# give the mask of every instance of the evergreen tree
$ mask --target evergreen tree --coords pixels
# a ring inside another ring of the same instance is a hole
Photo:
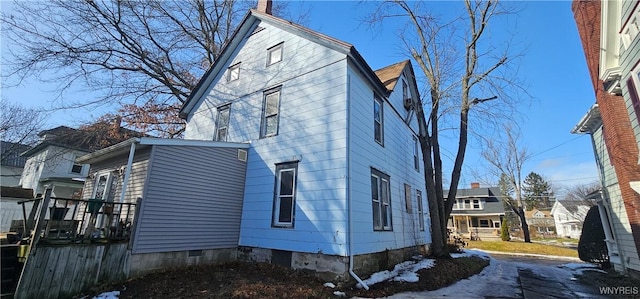
[[[524,180],[522,189],[527,210],[531,210],[534,208],[547,208],[551,207],[551,201],[550,199],[553,193],[551,187],[550,183],[545,180],[542,176],[534,172],[530,172]]]
[[[583,261],[598,264],[605,268],[609,267],[609,261],[608,250],[605,241],[605,235],[599,212],[598,206],[592,206],[588,212],[585,218],[580,239],[579,241],[578,250],[579,258]]]
[[[508,223],[506,216],[505,218],[503,218],[501,226],[501,240],[504,241],[509,241],[510,239]]]

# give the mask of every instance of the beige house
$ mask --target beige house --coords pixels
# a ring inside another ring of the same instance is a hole
[[[531,232],[535,232],[542,235],[547,236],[555,236],[556,231],[556,227],[555,222],[550,210],[544,210],[534,209],[529,211],[525,211],[525,217],[528,225]]]

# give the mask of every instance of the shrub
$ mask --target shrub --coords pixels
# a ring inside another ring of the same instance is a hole
[[[501,237],[502,241],[509,241],[510,239],[509,230],[507,221],[506,217],[504,218],[503,218],[501,226]]]
[[[579,258],[583,261],[600,265],[601,267],[606,268],[609,266],[609,259],[608,252],[605,241],[605,235],[599,213],[598,206],[591,207],[586,216],[583,223],[582,234],[581,234],[578,246],[578,252]]]

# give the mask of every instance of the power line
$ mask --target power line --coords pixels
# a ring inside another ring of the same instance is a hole
[[[579,138],[583,137],[585,135],[578,135],[576,137],[564,142],[552,147],[537,153],[531,155],[530,158],[537,156],[552,150],[576,140]]]

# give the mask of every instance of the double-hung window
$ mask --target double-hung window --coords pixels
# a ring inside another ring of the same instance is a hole
[[[404,184],[404,192],[405,198],[406,212],[408,213],[412,213],[411,191],[411,186],[407,184]]]
[[[384,133],[383,122],[383,102],[378,96],[374,96],[374,109],[373,113],[374,119],[374,137],[375,141],[382,145],[384,142],[383,137]]]
[[[389,176],[372,168],[371,173],[371,186],[372,200],[373,226],[374,230],[380,230],[391,231],[392,227],[390,189],[390,180]]]
[[[263,115],[261,127],[261,132],[260,137],[266,137],[273,136],[277,135],[278,131],[279,116],[280,96],[280,88],[276,88],[265,92],[264,95],[263,111]]]
[[[216,124],[216,131],[215,140],[218,141],[223,141],[223,142],[227,140],[228,131],[230,116],[230,104],[222,106],[217,109],[218,110]]]
[[[295,203],[297,184],[297,162],[290,162],[276,165],[276,172],[274,198],[274,206],[272,224],[275,227],[293,227],[294,221]]]

